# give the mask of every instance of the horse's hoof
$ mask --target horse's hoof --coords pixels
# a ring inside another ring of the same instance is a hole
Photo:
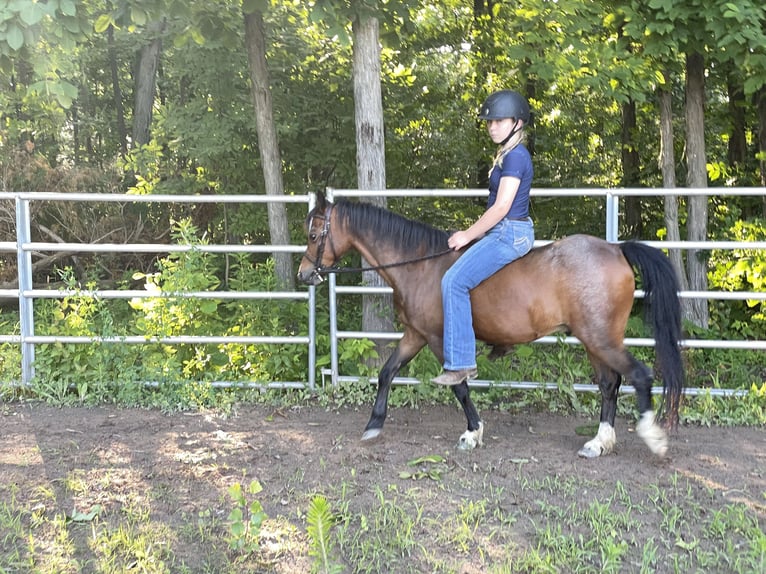
[[[608,454],[613,450],[616,443],[616,435],[614,429],[611,424],[605,422],[601,422],[596,437],[585,443],[583,447],[578,452],[578,456],[585,458],[594,458]]]
[[[668,442],[666,432],[655,422],[655,416],[653,411],[645,411],[642,415],[636,427],[636,431],[638,435],[655,455],[662,457],[666,455],[668,447]]]
[[[472,450],[484,443],[482,442],[483,436],[483,423],[480,421],[478,430],[472,431],[465,431],[461,436],[457,445],[458,450]]]
[[[597,458],[603,454],[603,448],[599,445],[591,445],[590,442],[584,445],[578,452],[578,456],[582,458]]]
[[[371,441],[379,437],[383,429],[367,429],[363,434],[361,440],[364,441]]]

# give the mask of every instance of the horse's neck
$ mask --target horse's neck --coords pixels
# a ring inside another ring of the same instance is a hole
[[[383,241],[359,235],[352,240],[352,246],[364,259],[370,267],[383,267],[377,272],[383,277],[387,284],[395,290],[409,290],[417,285],[422,286],[431,280],[440,282],[442,276],[451,263],[449,256],[414,262],[410,264],[406,262],[418,259],[419,255],[413,252],[397,249]]]

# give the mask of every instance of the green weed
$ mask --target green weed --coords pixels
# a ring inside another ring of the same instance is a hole
[[[229,487],[228,494],[235,505],[228,516],[230,534],[229,541],[230,548],[246,556],[259,549],[259,536],[262,524],[267,517],[260,502],[256,499],[248,500],[248,495],[255,495],[262,491],[262,487],[258,481],[253,480],[244,492],[240,483],[236,483]]]
[[[331,533],[335,520],[327,500],[324,496],[315,495],[311,501],[307,515],[307,532],[310,542],[309,554],[314,558],[312,572],[323,574],[339,574],[344,571],[343,566],[335,561],[334,554],[335,541]]]

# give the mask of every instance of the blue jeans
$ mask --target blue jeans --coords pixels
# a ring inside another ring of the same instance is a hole
[[[460,370],[476,367],[476,344],[472,321],[471,305],[469,291],[512,261],[526,254],[532,247],[534,240],[534,229],[531,219],[521,221],[515,220],[503,219],[482,238],[471,246],[447,271],[443,277],[441,283],[444,323],[443,338],[444,368],[448,370]]]

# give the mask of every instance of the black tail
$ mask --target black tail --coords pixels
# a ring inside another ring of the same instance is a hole
[[[638,270],[645,296],[644,301],[647,322],[651,323],[655,340],[655,348],[656,358],[663,378],[663,402],[662,409],[666,422],[673,426],[678,423],[680,403],[684,385],[684,370],[679,347],[681,336],[681,307],[678,295],[679,287],[678,279],[669,258],[660,250],[644,244],[629,241],[620,244],[621,251],[631,266]]]

